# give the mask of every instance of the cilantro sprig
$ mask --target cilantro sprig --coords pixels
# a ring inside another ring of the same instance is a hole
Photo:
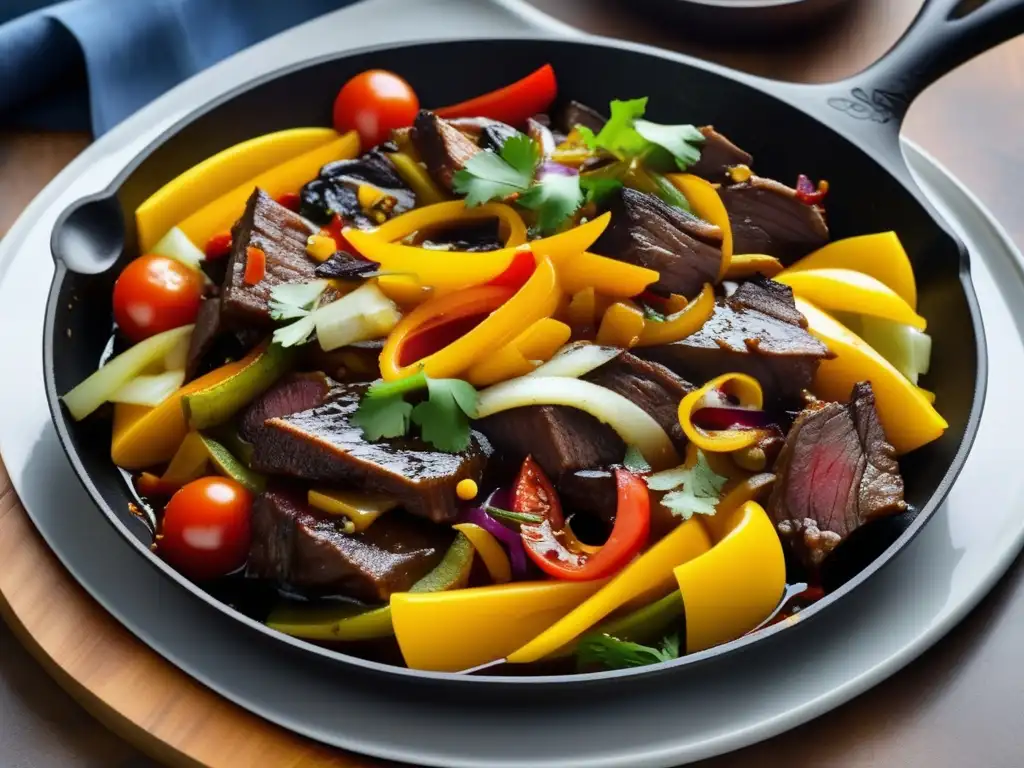
[[[294,320],[294,322],[279,328],[273,333],[273,341],[283,347],[288,347],[303,344],[310,340],[315,329],[315,321],[313,315],[320,298],[328,286],[328,280],[318,280],[306,283],[288,283],[275,286],[270,293],[268,304],[271,318],[278,321]]]
[[[537,173],[541,155],[538,143],[525,134],[517,133],[509,138],[498,153],[488,150],[478,152],[469,159],[464,168],[453,176],[453,191],[464,196],[467,207],[474,207],[494,200],[511,201],[537,214],[537,228],[544,232],[555,230],[579,208],[583,201],[583,195],[578,174],[567,169],[565,173]]]
[[[607,634],[595,634],[583,637],[577,648],[577,660],[581,666],[601,665],[609,669],[621,669],[649,665],[679,658],[680,650],[680,637],[676,634],[665,637],[657,647],[652,647],[633,642],[624,641]]]
[[[697,451],[697,460],[693,467],[688,468],[683,466],[656,473],[647,477],[647,483],[650,489],[658,491],[669,491],[660,503],[676,516],[686,520],[690,519],[694,514],[713,515],[727,478],[719,475],[712,470],[703,451]]]
[[[353,421],[371,441],[408,435],[412,424],[419,426],[422,438],[440,451],[455,453],[465,450],[470,444],[469,420],[476,417],[478,392],[470,383],[459,379],[434,379],[420,371],[415,374],[393,382],[377,382],[368,389],[361,400]],[[427,398],[415,405],[405,400],[406,395],[421,391],[427,389]]]

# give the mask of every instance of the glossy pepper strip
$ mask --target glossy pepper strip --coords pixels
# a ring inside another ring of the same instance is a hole
[[[432,204],[410,210],[384,223],[371,233],[383,241],[392,242],[399,240],[411,234],[447,225],[456,225],[495,218],[499,221],[501,233],[505,240],[506,249],[521,246],[527,242],[527,232],[525,224],[517,211],[510,206],[502,203],[489,203],[472,208],[468,207],[460,199]]]
[[[535,254],[549,257],[553,261],[574,256],[586,251],[600,236],[611,220],[607,213],[587,223],[558,234],[514,248],[505,248],[489,252],[444,252],[387,242],[376,234],[350,229],[344,231],[345,238],[363,257],[380,263],[382,271],[416,275],[422,284],[433,288],[440,294],[488,282],[505,272],[519,253],[530,250]]]
[[[496,584],[508,583],[511,579],[511,567],[509,559],[504,549],[494,536],[484,528],[471,523],[459,523],[453,527],[468,538],[487,569],[492,582]]]
[[[557,83],[553,66],[546,64],[527,76],[509,85],[465,101],[435,110],[437,116],[447,119],[462,117],[483,117],[501,121],[513,126],[522,127],[529,117],[546,111],[557,95]]]
[[[720,228],[722,232],[722,258],[718,276],[719,280],[723,279],[729,270],[733,253],[733,237],[728,213],[717,189],[708,181],[692,174],[670,174],[666,176],[671,183],[683,193],[695,214],[701,218]]]
[[[386,380],[396,380],[413,374],[422,368],[426,374],[434,378],[455,378],[475,363],[502,346],[538,320],[552,315],[560,302],[561,292],[554,268],[549,260],[543,260],[524,286],[473,328],[450,344],[426,356],[403,365],[404,358],[400,354],[405,338],[428,321],[435,320],[467,302],[458,293],[428,301],[404,317],[388,337],[381,355],[381,375]],[[485,287],[481,290],[500,292],[509,290],[498,287]]]
[[[749,429],[730,429],[707,431],[693,424],[693,414],[705,406],[705,397],[714,390],[739,399],[739,408],[749,408],[759,410],[763,407],[763,395],[759,383],[752,377],[738,373],[727,373],[713,379],[695,391],[685,396],[679,405],[678,414],[682,429],[693,445],[706,452],[725,453],[743,449],[755,443],[758,439],[760,434],[759,430]]]
[[[523,524],[520,528],[524,546],[529,557],[547,574],[558,579],[573,581],[584,581],[604,578],[620,570],[646,545],[650,530],[650,501],[647,486],[641,478],[623,469],[616,469],[615,474],[617,493],[617,503],[615,523],[607,541],[595,552],[576,547],[570,548],[575,537],[568,536],[563,521],[548,515],[541,524]],[[542,478],[546,485],[544,493],[554,496],[554,491],[538,467],[533,477]],[[516,512],[525,511],[525,505],[519,503],[518,493],[513,507]]]
[[[600,345],[614,346],[628,349],[636,345],[639,341],[645,326],[644,314],[634,303],[627,301],[620,301],[612,304],[605,310],[596,337],[596,343]]]
[[[666,344],[683,339],[699,331],[715,311],[715,300],[713,287],[706,283],[699,296],[675,314],[671,315],[661,322],[653,321],[646,322],[636,346],[650,346]]]
[[[466,379],[476,387],[482,387],[531,373],[542,363],[546,362],[569,340],[571,333],[569,326],[552,318],[543,318],[532,325],[521,334],[493,354],[484,358],[472,366],[466,373]]]
[[[425,168],[411,156],[405,152],[401,151],[387,154],[399,175],[414,192],[418,204],[426,206],[445,201],[448,196],[436,183]]]
[[[723,279],[730,280],[737,280],[746,279],[758,274],[768,278],[772,278],[779,274],[785,268],[777,258],[763,254],[734,254],[729,267]]]

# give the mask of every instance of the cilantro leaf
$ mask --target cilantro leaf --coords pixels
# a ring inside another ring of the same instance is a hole
[[[518,198],[517,203],[523,207],[537,212],[537,227],[543,232],[549,232],[555,229],[578,209],[583,201],[579,174],[548,173]]]
[[[489,150],[476,153],[466,162],[465,167],[453,176],[453,188],[456,193],[464,195],[466,207],[472,207],[527,190],[532,182],[534,170],[539,160],[539,148],[531,138],[523,134],[516,134],[506,141],[499,155]]]
[[[467,382],[456,379],[432,379],[427,376],[428,399],[412,408],[412,421],[420,427],[422,438],[439,450],[451,453],[459,452],[466,449],[470,442],[469,416],[475,416],[477,407],[477,391]]]
[[[318,280],[306,283],[287,283],[275,286],[271,290],[268,304],[272,319],[279,320],[293,319],[305,316],[314,306],[328,286],[327,280]]]
[[[275,330],[273,336],[273,342],[283,347],[289,347],[304,344],[310,340],[315,330],[315,319],[310,311],[291,323]]]
[[[619,179],[603,177],[592,177],[585,174],[580,176],[580,186],[583,190],[585,194],[585,203],[593,202],[599,204],[609,195],[623,186],[623,182]]]
[[[654,144],[667,150],[673,155],[680,170],[685,170],[696,163],[700,158],[700,146],[706,141],[704,136],[694,125],[664,125],[637,118],[634,122],[634,129],[641,137]]]
[[[408,433],[413,406],[405,401],[401,395],[390,395],[383,397],[363,397],[353,418],[353,422],[362,429],[367,439],[373,442],[382,438],[402,437]]]
[[[720,498],[721,491],[727,480],[712,470],[703,451],[698,451],[696,464],[692,468],[679,467],[654,474],[647,478],[648,485],[652,490],[669,491],[660,502],[676,516],[688,521],[694,514],[714,515],[716,506]]]
[[[680,644],[678,634],[665,637],[657,648],[643,645],[638,643],[620,640],[607,634],[591,634],[582,639],[577,648],[577,657],[580,664],[584,666],[598,664],[610,669],[619,669],[642,666],[673,660],[679,657]]]
[[[645,112],[648,98],[643,98],[624,101],[614,100],[610,102],[610,118],[596,135],[584,126],[576,126],[589,149],[604,149],[620,157],[639,155],[649,147],[649,142],[635,130],[634,121],[642,117]]]
[[[635,445],[629,444],[627,448],[623,462],[623,466],[628,470],[636,474],[642,474],[649,473],[652,468],[640,451]]]

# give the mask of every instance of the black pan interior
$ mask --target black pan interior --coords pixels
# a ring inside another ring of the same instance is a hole
[[[767,93],[675,57],[619,44],[544,40],[491,40],[417,44],[319,61],[273,75],[196,112],[158,140],[114,186],[126,221],[126,249],[115,268],[94,276],[59,271],[51,292],[44,352],[48,391],[60,433],[73,463],[105,513],[128,526],[146,556],[159,563],[149,550],[151,531],[128,510],[133,497],[123,475],[109,460],[110,421],[96,416],[77,424],[63,412],[55,400],[94,371],[112,331],[111,288],[121,266],[136,255],[133,210],[165,182],[221,149],[265,132],[306,125],[329,125],[332,100],[340,84],[363,69],[384,66],[411,81],[424,106],[451,103],[505,84],[548,61],[555,67],[562,96],[602,107],[612,98],[650,97],[651,120],[714,125],[754,155],[757,172],[792,184],[799,173],[830,180],[828,216],[833,238],[896,229],[913,261],[919,289],[919,310],[928,320],[934,346],[931,372],[921,384],[937,393],[937,405],[950,424],[944,437],[902,460],[908,503],[928,514],[938,503],[957,450],[973,431],[971,415],[979,373],[979,352],[970,305],[961,276],[961,255],[955,242],[937,227],[920,201],[886,171],[880,162],[805,113]],[[910,523],[909,519],[888,527],[865,550],[874,558]],[[840,585],[867,565],[867,557],[859,556],[832,580]]]

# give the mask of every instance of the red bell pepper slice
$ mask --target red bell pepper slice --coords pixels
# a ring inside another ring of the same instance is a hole
[[[246,285],[255,285],[262,281],[266,274],[266,253],[261,249],[250,245],[246,250],[246,262],[244,270],[243,281]]]
[[[547,110],[557,95],[557,85],[554,70],[550,64],[546,64],[537,70],[518,81],[504,87],[457,104],[434,110],[439,117],[447,119],[462,117],[482,117],[501,121],[513,126],[523,126],[529,117]]]
[[[232,247],[232,236],[231,232],[222,232],[211,236],[205,245],[204,252],[206,259],[211,260],[215,260],[226,257],[231,253]]]
[[[636,556],[646,544],[650,533],[650,501],[647,487],[643,479],[624,469],[616,469],[617,505],[615,523],[607,541],[599,548],[581,546],[564,522],[560,504],[553,487],[538,465],[529,457],[525,460],[513,490],[513,511],[543,517],[542,523],[522,523],[521,534],[526,554],[547,574],[557,579],[579,581],[604,578],[617,572]]]
[[[506,270],[496,277],[489,281],[485,285],[507,287],[518,290],[526,283],[533,274],[536,268],[536,258],[531,251],[524,251],[515,255]]]

